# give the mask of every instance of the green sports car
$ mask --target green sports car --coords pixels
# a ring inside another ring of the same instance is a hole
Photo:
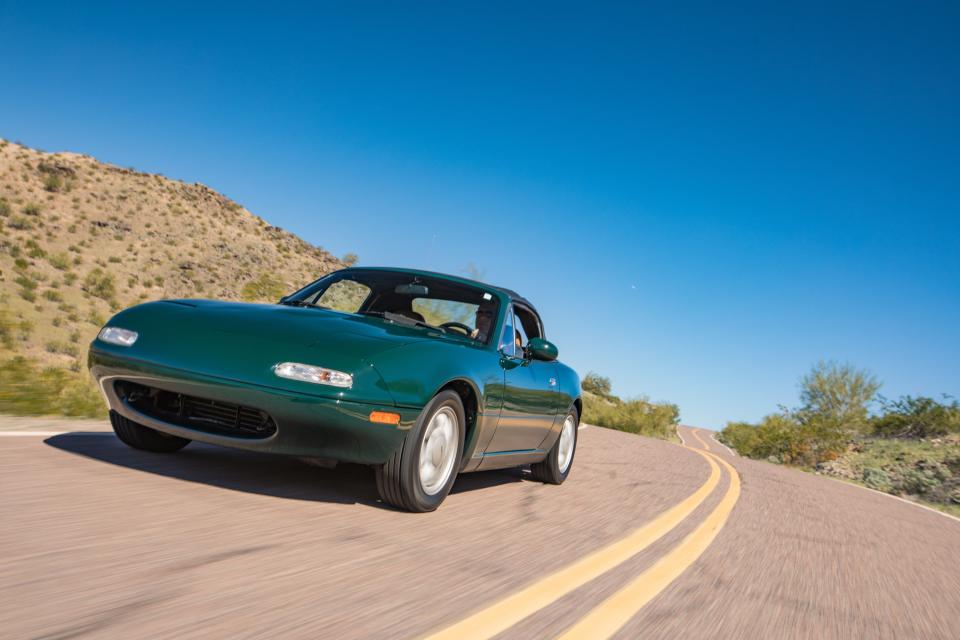
[[[119,439],[132,447],[155,452],[175,452],[193,440],[236,448],[371,465],[382,500],[398,507],[418,512],[435,510],[450,491],[457,473],[529,465],[535,479],[558,485],[568,477],[574,457],[581,404],[579,376],[557,360],[557,348],[546,339],[541,318],[530,302],[510,290],[448,275],[406,269],[352,268],[333,272],[272,305],[196,300],[166,300],[137,305],[113,316],[90,346],[89,366],[109,405],[111,422]]]

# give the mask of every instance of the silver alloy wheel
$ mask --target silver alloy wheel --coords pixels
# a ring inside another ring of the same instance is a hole
[[[565,473],[569,467],[573,457],[575,442],[576,423],[572,415],[567,415],[561,431],[558,449],[558,465],[560,473]]]
[[[458,430],[458,419],[454,410],[450,407],[442,407],[432,417],[425,430],[420,451],[419,466],[419,476],[421,485],[424,492],[429,495],[435,495],[444,487],[452,472],[456,461]]]

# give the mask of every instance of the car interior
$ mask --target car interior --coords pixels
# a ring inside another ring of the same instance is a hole
[[[479,288],[445,280],[399,273],[371,271],[367,272],[353,272],[330,282],[321,281],[292,296],[309,304],[341,311],[366,315],[383,315],[391,319],[404,318],[413,322],[440,328],[449,333],[463,335],[483,343],[488,342],[490,330],[497,315],[497,298]]]

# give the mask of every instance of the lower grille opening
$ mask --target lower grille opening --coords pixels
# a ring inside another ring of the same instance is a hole
[[[117,395],[137,411],[153,418],[172,424],[201,431],[235,437],[266,438],[276,433],[276,426],[271,416],[265,412],[254,408],[172,392],[127,381],[116,381],[115,388]]]

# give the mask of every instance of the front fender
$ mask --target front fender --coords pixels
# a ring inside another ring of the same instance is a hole
[[[475,426],[467,433],[461,470],[471,470],[480,462],[473,457],[478,448],[482,451],[493,436],[500,414],[503,393],[504,375],[499,355],[491,349],[474,345],[436,340],[412,344],[379,354],[373,363],[399,408],[423,408],[439,390],[452,383],[465,383],[475,392],[477,400],[477,412]]]
[[[388,390],[398,406],[407,407],[422,407],[447,383],[454,380],[465,380],[478,392],[478,408],[481,412],[488,409],[488,398],[495,385],[502,385],[503,375],[497,356],[490,350],[468,344],[432,340],[411,344],[381,353],[372,359],[372,364],[382,377]]]

